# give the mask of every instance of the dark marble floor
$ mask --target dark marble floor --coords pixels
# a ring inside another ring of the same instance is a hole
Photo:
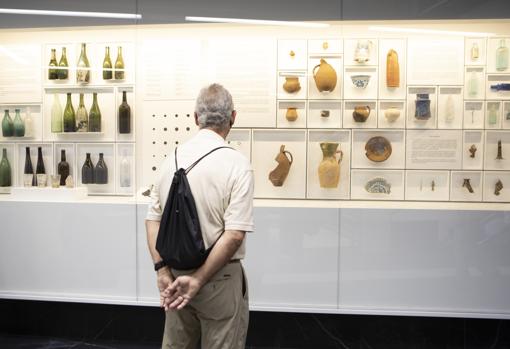
[[[356,315],[310,314],[267,312],[251,312],[247,341],[247,349],[421,349],[510,349],[510,320],[417,317]],[[82,349],[86,348],[107,349],[158,349],[163,332],[164,314],[161,309],[150,307],[68,303],[0,300],[0,349],[61,349],[65,348]]]

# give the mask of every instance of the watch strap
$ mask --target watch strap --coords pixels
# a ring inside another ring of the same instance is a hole
[[[154,264],[154,270],[157,271],[162,268],[166,266],[166,263],[162,260]]]

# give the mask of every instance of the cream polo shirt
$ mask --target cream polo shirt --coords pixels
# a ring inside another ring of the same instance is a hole
[[[219,149],[201,160],[187,175],[198,213],[202,234],[206,248],[212,245],[225,230],[237,230],[249,232],[254,230],[253,217],[253,171],[249,162],[241,153],[232,149]],[[177,148],[177,160],[179,168],[186,168],[202,156],[217,147],[226,145],[224,139],[215,132],[207,129],[202,129],[191,139]],[[151,200],[146,219],[160,222],[175,170],[175,160],[174,153],[168,155],[159,170],[156,182],[151,192]],[[245,257],[245,241],[232,258],[237,260]]]

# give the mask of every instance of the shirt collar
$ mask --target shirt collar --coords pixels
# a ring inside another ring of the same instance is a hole
[[[205,139],[223,144],[225,143],[225,140],[217,133],[216,132],[209,129],[204,129],[206,128],[199,130],[198,134],[197,132],[197,137],[201,139]]]

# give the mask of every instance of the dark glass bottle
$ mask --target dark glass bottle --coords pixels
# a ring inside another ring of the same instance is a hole
[[[66,106],[64,110],[63,122],[64,132],[75,132],[76,130],[76,117],[74,109],[72,105],[71,94],[72,93],[67,93],[67,102]]]
[[[10,137],[14,136],[14,124],[12,119],[9,114],[9,110],[7,109],[6,108],[4,115],[4,117],[2,121],[2,133],[3,137]]]
[[[60,80],[67,80],[68,78],[68,71],[69,73],[68,67],[69,67],[67,59],[66,51],[66,47],[62,47],[62,54],[59,63],[59,68],[57,72],[58,78]]]
[[[98,162],[96,165],[94,173],[95,175],[95,183],[98,184],[107,184],[108,182],[108,169],[104,160],[103,153],[100,153]]]
[[[36,174],[46,174],[44,162],[42,154],[42,147],[38,147],[38,156],[36,168]]]
[[[81,180],[83,184],[90,184],[94,183],[94,168],[93,164],[91,160],[90,153],[86,153],[86,159],[82,167],[82,176]]]
[[[97,93],[93,93],[93,103],[89,112],[89,132],[101,132],[101,113],[98,105],[97,98]]]
[[[130,107],[127,102],[127,100],[126,91],[123,91],[123,99],[122,103],[119,107],[118,121],[119,125],[119,133],[122,134],[127,134],[131,133],[131,116]]]
[[[110,56],[110,48],[107,46],[105,49],[105,55],[103,63],[103,71],[102,75],[104,80],[111,80],[113,77],[113,68]]]
[[[58,79],[58,68],[57,70],[58,64],[56,58],[56,51],[55,49],[51,49],[51,55],[49,64],[48,77],[49,80],[54,80]]]
[[[31,175],[33,176],[32,181],[32,186],[36,186],[37,184],[36,180],[36,176],[34,176],[34,171],[31,159],[30,151],[30,147],[26,147],[25,163],[24,170],[24,174],[27,175]]]
[[[70,172],[70,168],[69,164],[66,160],[66,154],[64,149],[62,149],[61,152],[61,160],[58,165],[57,169],[57,173],[60,175],[60,184],[61,186],[65,186],[67,177],[69,176]]]
[[[11,167],[7,157],[7,149],[3,148],[2,158],[0,162],[0,187],[8,187],[12,185],[12,178]]]

